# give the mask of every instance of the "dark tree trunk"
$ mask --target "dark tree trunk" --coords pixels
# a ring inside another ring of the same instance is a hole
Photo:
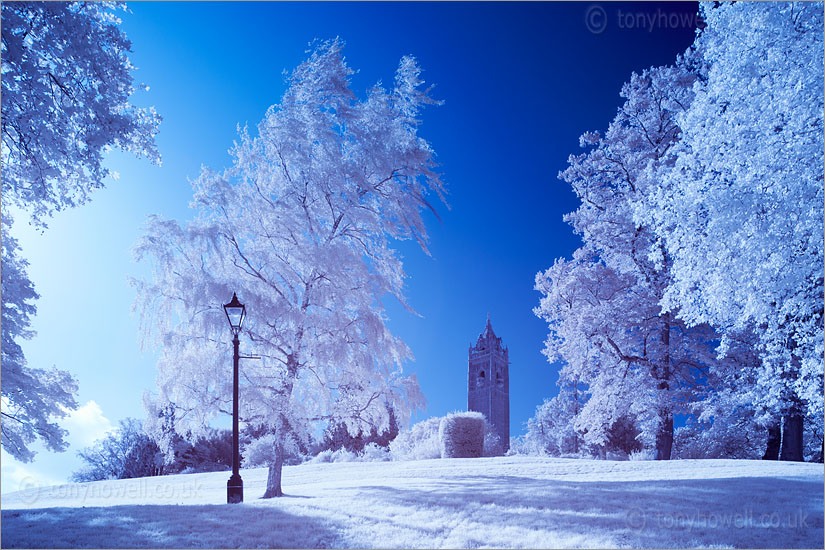
[[[579,412],[578,407],[578,375],[575,379],[573,387],[574,411],[574,418],[578,417]],[[574,431],[574,445],[573,452],[578,455],[579,452],[579,437],[578,432]]]
[[[659,429],[656,436],[655,446],[656,450],[655,460],[670,460],[671,456],[674,434],[674,423],[672,414],[667,411],[662,419]]]
[[[655,442],[655,460],[670,460],[674,436],[674,425],[672,412],[668,410],[659,411],[660,419],[660,423]],[[665,392],[669,392],[669,381],[671,376],[670,361],[671,359],[670,346],[671,317],[670,313],[665,313],[662,318],[664,324],[661,338],[665,353],[659,385],[659,389]]]
[[[274,463],[270,464],[268,470],[267,487],[263,498],[270,498],[283,496],[281,485],[281,481],[283,464],[283,454],[280,448],[276,452],[276,458]]]
[[[792,410],[784,419],[784,426],[780,460],[785,461],[804,461],[803,452],[803,430],[804,418],[802,414],[796,410]]]
[[[283,435],[288,428],[289,422],[283,414],[279,414],[279,421],[276,432],[277,434],[274,452],[275,457],[274,462],[270,464],[268,469],[267,486],[263,498],[283,497],[281,482],[284,459]],[[287,361],[287,369],[289,376],[284,387],[284,391],[281,395],[284,404],[281,410],[285,410],[289,398],[292,394],[295,378],[297,377],[298,363],[294,354],[289,354]],[[303,328],[300,328],[297,340],[298,343],[296,347],[299,347],[303,334]],[[304,301],[303,311],[306,311],[306,297]]]
[[[781,441],[781,424],[777,421],[768,426],[768,435],[766,449],[762,459],[765,460],[778,460]]]

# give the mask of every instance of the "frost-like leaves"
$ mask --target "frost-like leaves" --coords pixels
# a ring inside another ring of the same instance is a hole
[[[703,5],[707,25],[692,48],[671,67],[654,68],[632,76],[621,92],[626,101],[603,137],[589,131],[580,140],[589,152],[569,157],[569,167],[559,175],[571,185],[583,204],[566,218],[585,241],[571,261],[560,261],[536,278],[536,287],[544,296],[535,313],[548,321],[550,332],[544,351],[550,360],[564,360],[561,383],[585,383],[589,397],[575,417],[574,427],[590,443],[605,443],[610,426],[622,415],[632,415],[641,430],[640,439],[660,446],[671,413],[695,414],[697,425],[713,426],[734,416],[751,419],[749,426],[765,426],[774,415],[805,412],[814,418],[822,418],[823,338],[823,11],[821,3],[737,4]],[[712,428],[710,437],[724,437],[722,429]]]
[[[578,209],[565,217],[585,242],[570,261],[558,259],[550,269],[537,275],[535,288],[543,294],[535,314],[547,321],[550,330],[544,352],[550,361],[563,361],[560,384],[586,388],[587,399],[575,413],[558,422],[561,429],[576,431],[590,447],[607,445],[613,425],[621,419],[630,419],[641,432],[638,438],[668,456],[673,414],[685,413],[696,398],[695,390],[714,357],[711,342],[714,335],[706,326],[689,327],[674,312],[663,309],[660,304],[671,278],[669,261],[650,222],[634,215],[660,183],[651,173],[651,167],[660,167],[681,133],[676,118],[690,103],[696,78],[692,53],[674,66],[655,68],[633,75],[622,91],[625,102],[603,136],[593,131],[583,134],[579,143],[590,150],[570,157],[568,168],[559,175],[572,186],[582,203]],[[542,436],[544,410],[539,410],[530,429],[536,444],[547,451],[571,444],[579,446],[575,437]]]
[[[401,431],[398,435],[390,444],[390,449],[394,460],[412,460],[433,459],[441,457],[440,443],[438,435],[441,417],[433,417],[417,423],[406,430]]]
[[[132,66],[129,61],[130,43],[119,27],[120,22],[112,12],[118,5],[107,2],[3,2],[2,7],[2,198],[5,203],[19,206],[31,214],[34,223],[45,227],[45,219],[57,211],[85,203],[91,191],[102,186],[108,171],[102,164],[106,153],[112,146],[156,161],[160,160],[154,141],[160,119],[153,109],[136,108],[128,102],[133,90]]]
[[[390,444],[390,451],[393,460],[417,460],[442,458],[442,439],[440,435],[442,421],[446,418],[461,417],[481,418],[483,429],[483,439],[481,455],[486,457],[499,456],[503,453],[501,442],[492,425],[480,413],[461,411],[455,411],[444,417],[433,417],[417,423],[408,429],[402,430]]]
[[[558,395],[550,399],[546,399],[541,405],[537,406],[535,413],[527,422],[527,430],[521,442],[521,449],[525,454],[546,455],[555,456],[578,453],[584,449],[581,435],[575,430],[574,423],[585,399],[582,391],[573,384],[565,384],[560,390]]]
[[[823,265],[825,225],[823,207],[823,4],[790,2],[773,4],[743,3],[702,6],[707,25],[695,44],[708,68],[706,77],[694,86],[695,99],[677,119],[683,130],[681,141],[667,153],[669,160],[650,174],[663,183],[649,198],[646,212],[672,259],[672,280],[662,302],[668,307],[677,307],[690,323],[711,322],[728,335],[750,330],[756,335],[762,362],[761,383],[781,390],[762,393],[771,396],[765,404],[781,411],[804,402],[810,413],[821,414],[823,363]]]
[[[101,163],[112,146],[160,162],[154,139],[160,119],[153,109],[137,109],[128,103],[133,90],[132,67],[128,58],[131,45],[119,28],[120,21],[114,15],[115,4],[104,2],[3,2],[2,15],[2,133],[0,193],[3,205],[2,375],[3,447],[20,460],[32,460],[28,445],[39,437],[52,450],[63,450],[65,431],[49,419],[65,416],[65,409],[75,407],[76,383],[66,371],[28,368],[17,339],[31,337],[28,327],[37,296],[25,271],[26,261],[19,257],[17,245],[9,233],[8,205],[16,205],[30,215],[30,222],[43,229],[47,218],[57,211],[84,203],[94,189],[101,187],[109,172]]]
[[[34,334],[30,328],[31,318],[37,311],[33,303],[38,297],[26,271],[29,262],[19,256],[19,247],[16,240],[8,233],[13,221],[5,212],[2,218],[2,247],[0,273],[2,280],[2,317],[0,324],[2,335],[0,358],[2,385],[2,399],[0,406],[2,417],[2,448],[19,460],[26,462],[33,460],[34,452],[28,447],[39,438],[51,451],[64,451],[67,446],[65,439],[67,432],[54,421],[78,406],[75,400],[78,384],[69,373],[56,368],[46,369],[32,368],[28,366],[18,338],[31,338]]]
[[[229,328],[221,307],[235,292],[248,311],[241,337],[241,354],[260,354],[261,360],[241,360],[240,415],[247,430],[270,434],[248,448],[248,461],[266,462],[287,451],[286,446],[293,438],[308,439],[312,422],[342,421],[351,434],[387,429],[389,405],[403,425],[423,400],[415,378],[402,375],[401,364],[412,355],[406,345],[388,331],[382,300],[393,297],[404,303],[404,269],[391,240],[413,238],[424,246],[427,238],[421,211],[430,208],[430,196],[444,193],[428,143],[416,135],[418,122],[412,118],[430,99],[420,88],[419,69],[412,58],[402,59],[397,87],[390,92],[375,86],[365,99],[358,99],[348,86],[352,70],[345,64],[340,41],[321,42],[289,77],[289,86],[279,105],[271,106],[254,135],[242,128],[232,151],[234,165],[220,173],[205,168],[193,183],[196,220],[186,225],[152,216],[135,255],[152,261],[155,269],[151,281],[135,281],[146,345],[159,345],[158,403],[171,403],[180,411],[175,417],[178,431],[206,424],[215,414],[231,412],[231,349]]]

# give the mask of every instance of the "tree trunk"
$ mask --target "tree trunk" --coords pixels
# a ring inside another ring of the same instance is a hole
[[[788,399],[789,407],[783,419],[782,441],[779,461],[804,461],[803,445],[804,423],[804,408],[796,394],[788,389],[792,396]],[[800,374],[800,358],[795,352],[796,344],[794,339],[790,339],[789,347],[791,352],[791,363],[792,369],[783,375],[789,388],[793,387],[794,383],[798,381]]]
[[[803,425],[804,417],[798,410],[792,409],[790,413],[785,416],[780,460],[785,461],[804,461],[803,452]]]
[[[768,438],[765,452],[762,458],[764,460],[778,460],[781,441],[781,429],[780,422],[777,421],[768,426]]]
[[[578,375],[575,379],[573,387],[574,411],[573,417],[576,418],[579,412],[578,407],[578,394],[577,390],[578,382]],[[574,446],[573,451],[577,456],[579,452],[579,437],[578,432],[574,431]]]
[[[279,422],[276,432],[276,441],[274,450],[275,460],[268,466],[267,488],[262,498],[270,498],[283,496],[281,485],[282,472],[284,459],[283,437],[288,424],[287,420],[283,413],[280,413],[278,418]],[[287,362],[288,377],[284,387],[284,392],[280,395],[283,400],[281,410],[286,410],[286,404],[291,396],[294,386],[294,382],[297,375],[298,362],[294,354],[289,354]],[[297,341],[299,346],[303,332],[303,328],[300,328]]]
[[[672,411],[660,411],[660,423],[655,442],[656,460],[670,460],[674,436],[674,425]],[[669,380],[671,375],[670,362],[671,358],[670,351],[671,314],[667,313],[663,315],[663,321],[664,325],[661,338],[665,352],[663,364],[663,370],[659,384],[659,389],[663,391],[669,392]]]
[[[283,454],[279,447],[276,451],[276,458],[274,462],[270,464],[268,470],[267,487],[263,498],[281,497],[283,494],[281,486],[281,482],[283,463]]]
[[[667,411],[661,421],[656,437],[655,445],[656,451],[655,460],[670,460],[671,456],[674,434],[674,423],[672,414]]]

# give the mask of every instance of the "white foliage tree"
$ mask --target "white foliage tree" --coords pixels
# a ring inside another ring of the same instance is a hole
[[[695,99],[676,117],[683,133],[678,144],[667,152],[668,161],[651,167],[651,175],[663,183],[636,214],[657,231],[656,248],[665,248],[672,276],[662,304],[692,324],[710,322],[727,336],[723,344],[745,331],[756,335],[762,362],[750,400],[785,417],[783,459],[802,460],[803,415],[822,416],[823,392],[823,3],[776,3],[739,3],[701,6],[707,26],[698,38],[696,46],[708,68],[707,77],[694,85]]]
[[[726,346],[724,361],[717,360],[704,374],[703,383],[698,388],[688,408],[690,414],[685,425],[676,432],[675,450],[677,458],[759,458],[776,460],[780,454],[781,428],[775,424],[772,411],[764,406],[764,397],[759,393],[764,389],[757,384],[760,360],[754,334],[742,333],[730,337]]]
[[[2,2],[2,13],[2,109],[0,198],[2,207],[2,446],[15,457],[26,462],[34,457],[29,445],[40,438],[49,450],[65,450],[64,431],[53,421],[77,406],[73,396],[78,386],[69,373],[54,368],[47,370],[28,367],[18,340],[33,337],[30,325],[38,296],[25,270],[27,263],[21,256],[17,241],[11,236],[12,219],[8,209],[12,205],[25,212],[36,227],[44,230],[47,219],[57,211],[86,202],[91,191],[102,186],[108,171],[102,164],[106,151],[113,146],[160,161],[153,141],[160,118],[150,109],[135,108],[127,102],[134,89],[128,55],[131,45],[121,31],[113,10],[119,5],[105,2]]]
[[[290,76],[281,104],[269,108],[254,138],[244,129],[233,149],[234,165],[220,174],[205,168],[194,184],[196,219],[185,226],[153,216],[136,250],[138,258],[151,258],[155,267],[153,281],[135,282],[147,340],[160,345],[158,389],[156,405],[174,404],[177,431],[196,433],[217,414],[231,412],[231,351],[227,322],[220,306],[236,292],[249,314],[242,333],[242,352],[262,355],[261,361],[241,361],[241,421],[266,433],[246,450],[257,461],[270,463],[265,497],[282,495],[280,477],[285,452],[297,439],[308,437],[312,422],[344,421],[351,433],[388,428],[388,407],[406,424],[412,409],[424,403],[414,376],[403,377],[400,366],[411,354],[405,344],[389,332],[381,299],[392,297],[404,303],[402,264],[391,241],[414,238],[426,251],[427,236],[420,211],[431,208],[429,195],[442,196],[444,186],[434,169],[433,150],[417,133],[420,108],[434,102],[423,87],[414,58],[402,58],[391,91],[377,85],[360,101],[350,88],[351,69],[345,64],[339,40],[321,43]]]
[[[0,409],[2,437],[2,448],[20,461],[31,462],[35,454],[30,447],[37,440],[41,440],[50,451],[63,451],[68,447],[65,438],[67,432],[54,421],[65,416],[68,411],[77,407],[74,396],[77,390],[77,383],[68,372],[53,368],[48,370],[29,367],[18,339],[32,337],[31,318],[36,312],[34,302],[38,297],[26,272],[27,262],[19,254],[19,246],[16,239],[8,231],[11,221],[7,214],[2,219],[2,268],[0,272],[2,300],[0,358],[2,385],[2,405]]]
[[[559,177],[570,183],[581,201],[579,209],[565,217],[585,242],[570,261],[557,260],[553,267],[536,276],[536,288],[544,295],[534,313],[549,322],[550,332],[544,351],[550,361],[563,360],[566,364],[564,376],[587,385],[589,398],[575,422],[588,444],[605,445],[611,425],[623,417],[637,418],[648,446],[655,449],[657,459],[670,459],[673,436],[673,415],[685,411],[692,399],[692,392],[712,359],[710,341],[714,335],[706,326],[688,327],[674,312],[661,309],[660,303],[670,279],[670,259],[662,249],[657,256],[648,253],[656,239],[652,227],[633,220],[634,207],[659,185],[648,169],[665,161],[667,152],[678,141],[679,129],[674,118],[690,104],[696,74],[691,56],[670,67],[654,68],[632,76],[621,92],[626,100],[603,137],[596,133],[583,134],[580,145],[593,147],[588,153],[570,157],[569,166]]]
[[[132,66],[128,57],[132,45],[119,27],[120,21],[115,15],[115,9],[124,5],[109,2],[3,2],[2,7],[2,199],[5,205],[13,204],[29,212],[34,223],[45,228],[45,219],[57,211],[85,203],[91,191],[102,186],[109,171],[103,165],[104,155],[112,146],[159,161],[154,139],[160,119],[152,109],[137,108],[128,103],[133,90]]]
[[[581,434],[575,430],[574,423],[583,405],[581,393],[575,384],[563,384],[558,395],[546,400],[536,408],[534,415],[527,421],[527,430],[523,440],[523,451],[532,454],[546,454],[554,456],[566,454],[577,454],[583,450]]]

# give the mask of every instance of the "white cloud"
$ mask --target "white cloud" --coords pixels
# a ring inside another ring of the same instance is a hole
[[[115,428],[109,419],[104,416],[101,408],[94,400],[90,400],[82,406],[75,410],[70,412],[68,416],[60,422],[62,427],[69,431],[68,439],[71,449],[78,450],[89,446]]]
[[[77,457],[77,451],[91,445],[97,440],[116,428],[109,419],[105,417],[100,406],[95,401],[90,400],[77,409],[68,413],[66,417],[60,420],[59,424],[69,432],[67,440],[70,446],[65,453],[55,453],[50,451],[39,441],[32,444],[32,448],[36,453],[33,463],[23,463],[18,461],[4,450],[0,458],[0,489],[3,493],[65,483],[72,472],[83,466],[82,460]]]
[[[2,489],[2,493],[6,493],[21,490],[58,484],[61,483],[58,479],[48,475],[31,466],[20,462],[13,458],[10,454],[3,450],[0,456],[0,481]]]

